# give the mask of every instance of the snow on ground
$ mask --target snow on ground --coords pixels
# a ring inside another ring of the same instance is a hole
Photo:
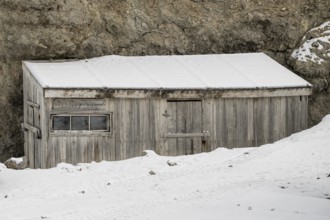
[[[209,220],[218,219],[278,219],[321,220],[330,219],[330,154],[330,114],[319,125],[272,144],[265,145],[259,148],[249,148],[228,150],[222,148],[212,152],[189,156],[171,157],[159,156],[149,151],[146,156],[131,159],[123,161],[82,164],[75,166],[67,164],[60,164],[55,168],[44,170],[9,170],[0,163],[0,219],[103,219],[144,219],[205,219]]]

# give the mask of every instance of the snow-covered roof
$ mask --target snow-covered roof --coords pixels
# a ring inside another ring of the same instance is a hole
[[[248,53],[244,54],[199,55],[146,56],[121,56],[113,55],[84,60],[65,62],[43,62],[23,61],[26,66],[43,88],[99,88],[122,89],[246,89],[269,88],[306,87],[311,86],[308,82],[288,70],[263,53]]]

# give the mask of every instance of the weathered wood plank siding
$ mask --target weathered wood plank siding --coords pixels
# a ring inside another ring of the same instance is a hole
[[[41,158],[32,160],[38,163],[33,166],[43,168],[55,166],[58,162],[66,162],[76,164],[80,162],[86,162],[106,160],[121,160],[141,155],[143,150],[150,149],[162,155],[180,155],[198,153],[213,150],[220,146],[229,148],[258,146],[266,143],[273,142],[307,127],[307,112],[308,96],[291,97],[231,98],[209,98],[198,100],[170,100],[159,98],[104,98],[104,106],[98,108],[95,112],[110,113],[110,133],[106,135],[91,134],[87,135],[55,135],[50,130],[50,114],[61,111],[54,109],[54,99],[44,99],[44,111],[41,115],[45,120],[46,129],[43,128],[43,136],[49,139],[43,143],[40,155],[35,155]],[[186,134],[186,137],[170,135],[168,134]],[[87,112],[83,108],[74,112]]]
[[[208,99],[203,101],[203,116],[204,130],[209,131],[211,136],[206,139],[210,145],[212,150],[218,147],[225,147],[229,148],[258,146],[276,141],[289,135],[307,128],[307,118],[308,114],[307,110],[308,100],[307,96],[296,97],[276,97],[246,98],[224,99]]]

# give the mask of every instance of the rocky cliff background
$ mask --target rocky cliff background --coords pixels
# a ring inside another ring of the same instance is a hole
[[[295,49],[300,47],[305,41],[303,37],[308,30],[330,19],[330,0],[161,0],[51,0],[0,0],[0,139],[0,162],[11,156],[18,156],[23,154],[23,140],[19,125],[23,121],[22,112],[22,77],[21,60],[41,59],[86,58],[109,54],[132,55],[176,54],[232,53],[261,51],[265,52],[284,65],[295,70],[299,74],[316,84],[315,91],[311,99],[310,116],[310,124],[318,122],[322,116],[330,112],[329,66],[324,64],[330,61],[325,58],[323,63],[308,64],[291,55]]]

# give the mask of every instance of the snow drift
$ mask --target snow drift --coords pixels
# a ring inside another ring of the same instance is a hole
[[[137,219],[243,219],[330,219],[330,114],[318,125],[275,143],[262,146],[258,148],[247,148],[230,150],[221,148],[212,152],[189,156],[171,157],[160,156],[149,150],[145,156],[122,161],[81,164],[75,166],[68,164],[60,164],[55,168],[44,170],[10,170],[0,163],[0,219]]]

